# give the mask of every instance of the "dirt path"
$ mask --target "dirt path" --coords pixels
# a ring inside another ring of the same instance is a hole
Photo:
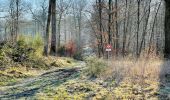
[[[44,90],[49,87],[51,88],[55,88],[61,84],[71,79],[76,78],[78,77],[80,73],[82,68],[85,64],[84,62],[79,62],[81,63],[77,66],[71,68],[67,68],[59,69],[51,71],[46,72],[39,76],[32,78],[30,78],[26,79],[19,83],[17,83],[12,86],[10,86],[0,87],[0,100],[8,99],[12,100],[19,99],[33,99],[36,93],[40,93],[39,92]]]

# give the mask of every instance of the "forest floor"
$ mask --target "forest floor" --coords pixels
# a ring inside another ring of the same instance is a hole
[[[123,68],[122,62],[119,61],[118,65],[115,60],[114,64],[119,67],[114,74],[118,73],[117,74],[116,78],[111,78],[115,80],[110,80],[103,78],[90,78],[83,74],[86,67],[86,63],[82,61],[77,61],[74,65],[70,67],[66,67],[54,68],[44,72],[42,71],[31,77],[27,77],[14,82],[10,84],[0,86],[0,99],[3,100],[23,100],[27,99],[30,100],[34,99],[43,100],[56,100],[108,100],[130,100],[128,99],[139,100],[143,99],[146,100],[170,100],[170,74],[164,74],[169,73],[167,68],[170,64],[169,61],[160,62],[156,61],[149,62],[147,63],[150,67],[146,73],[145,71],[141,77],[140,73],[141,69],[137,68],[137,69],[130,64],[129,65],[133,68],[128,70],[126,76],[121,77],[120,73],[126,73]],[[160,80],[155,78],[156,73],[158,78],[162,78]],[[126,69],[128,66],[128,64],[126,61]],[[161,69],[158,69],[157,66],[161,67]],[[109,72],[106,73],[110,76]],[[149,75],[153,73],[155,75]],[[163,79],[162,75],[165,76]],[[121,72],[119,72],[120,70],[121,68]],[[133,73],[133,75],[130,74]],[[104,75],[106,77],[108,76]],[[135,63],[138,64],[140,63]]]
[[[44,91],[50,87],[50,88],[54,88],[62,84],[70,79],[73,79],[79,76],[81,68],[82,69],[84,65],[84,63],[82,62],[77,62],[79,63],[78,65],[73,67],[59,68],[53,69],[43,73],[42,74],[35,77],[28,78],[21,80],[23,81],[16,82],[12,84],[5,86],[1,86],[0,89],[0,99],[12,99],[10,100],[17,99],[25,99],[25,98],[29,99],[33,99],[35,95],[41,91]]]

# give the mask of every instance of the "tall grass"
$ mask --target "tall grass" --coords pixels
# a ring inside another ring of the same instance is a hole
[[[116,87],[112,90],[111,90],[114,94],[116,99],[140,99],[152,99],[158,96],[159,92],[160,85],[162,84],[162,80],[165,80],[165,75],[168,73],[170,73],[170,68],[168,67],[170,63],[168,63],[163,60],[159,57],[154,57],[152,56],[148,57],[150,58],[142,56],[144,57],[140,57],[137,61],[136,59],[124,58],[116,60],[113,59],[113,60],[109,62],[109,67],[106,69],[105,74],[103,77],[105,79],[111,78],[111,79],[115,80],[115,85]]]

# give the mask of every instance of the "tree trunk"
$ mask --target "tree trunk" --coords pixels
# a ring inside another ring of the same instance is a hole
[[[82,11],[80,9],[79,13],[78,24],[78,48],[77,48],[80,52],[81,48],[81,38],[82,24]]]
[[[67,32],[66,19],[66,13],[64,16],[64,37],[65,45],[67,42]]]
[[[152,27],[151,36],[149,41],[149,45],[148,56],[149,54],[150,53],[153,42],[154,38],[154,29],[156,21],[157,16],[161,5],[161,1],[160,4],[159,4],[157,9],[156,12],[154,19],[153,26]]]
[[[100,42],[99,49],[100,47],[99,52],[99,56],[100,58],[102,53],[104,56],[103,49],[103,42],[102,29],[102,2],[103,1],[99,0],[99,20],[100,20],[99,24],[100,38]]]
[[[128,24],[129,21],[126,20],[127,16],[127,8],[128,10],[127,4],[128,3],[127,0],[124,2],[126,2],[125,6],[126,5],[125,11],[124,14],[125,19],[124,17],[124,27],[123,40],[123,45],[122,52],[123,58],[125,56],[125,52],[126,42],[126,37]]]
[[[131,41],[132,29],[132,21],[133,17],[132,19],[130,15],[133,8],[132,7],[132,0],[129,0],[129,4],[127,18],[128,16],[127,20],[127,24],[126,28],[127,36],[126,34],[127,38],[126,36],[127,41],[125,42],[127,42],[125,48],[128,52],[129,50]]]
[[[51,4],[52,0],[49,0],[49,5],[48,12],[48,16],[46,28],[46,32],[45,41],[46,39],[44,49],[44,53],[47,57],[49,54],[49,50],[50,46],[49,45],[50,42],[49,35],[50,37],[49,30],[51,18]]]
[[[57,51],[56,44],[56,0],[52,0],[52,4],[51,8],[52,12],[52,32],[51,43],[51,47],[50,54],[55,55],[56,55]]]
[[[16,0],[16,8],[17,6],[16,13],[16,27],[15,25],[16,29],[15,38],[17,40],[19,29],[19,0]]]
[[[14,26],[15,22],[14,19],[15,21],[15,15],[14,11],[15,13],[14,8],[14,1],[10,1],[10,15],[11,19],[10,28],[10,38],[13,44],[15,41],[14,42],[15,38],[15,28],[14,30],[15,26],[14,28],[15,24]]]
[[[116,8],[115,17],[115,24],[116,38],[116,44],[115,42],[116,48],[116,56],[118,56],[119,43],[119,39],[118,26],[118,0],[115,0],[115,10]]]
[[[170,58],[170,44],[169,46],[170,42],[170,1],[169,0],[165,0],[165,9],[166,7],[165,16],[165,43],[164,56],[166,58]]]
[[[140,44],[139,51],[139,56],[141,54],[143,45],[144,45],[145,40],[147,32],[148,25],[149,21],[150,13],[151,4],[151,0],[149,2],[148,13],[145,19],[146,22],[145,23],[143,32],[142,36],[142,40]],[[148,10],[144,11],[147,12],[147,11]]]
[[[142,1],[138,0],[137,1],[138,5],[137,18],[137,31],[136,36],[137,37],[136,40],[137,38],[136,43],[137,41],[136,46],[136,55],[138,59],[139,55],[139,38],[140,24],[140,2]]]
[[[57,46],[60,47],[61,34],[61,21],[63,13],[62,11],[59,16],[58,29],[58,41]]]
[[[108,16],[109,14],[108,27],[108,44],[109,44],[113,43],[110,41],[112,40],[111,37],[111,20],[112,16],[111,13],[112,7],[111,9],[112,5],[112,0],[109,0],[109,12]]]

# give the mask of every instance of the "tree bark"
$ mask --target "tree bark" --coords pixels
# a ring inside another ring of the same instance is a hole
[[[126,18],[127,20],[127,8],[128,10],[127,2],[128,4],[127,0],[125,0],[126,4],[125,2],[126,8],[125,7],[124,18],[125,16],[124,21],[124,28],[123,39],[123,43],[122,54],[124,58],[125,54],[126,41],[127,35],[126,37],[127,31],[127,30],[129,19],[127,22]]]
[[[116,38],[116,44],[115,42],[116,46],[116,56],[118,56],[119,43],[119,39],[118,26],[118,0],[115,0],[115,10],[116,8],[115,15],[115,24]]]
[[[139,38],[140,24],[140,6],[141,0],[137,0],[138,5],[137,18],[137,29],[136,38],[137,36],[136,40],[137,38],[136,43],[137,41],[136,46],[136,55],[138,59],[139,55]]]
[[[148,12],[147,15],[145,19],[146,22],[145,23],[143,32],[142,36],[142,40],[140,44],[139,51],[139,56],[141,54],[143,45],[144,45],[145,40],[147,32],[148,25],[149,21],[150,13],[151,4],[151,0],[149,2]],[[147,11],[148,10],[144,11],[147,12]]]
[[[56,55],[57,51],[56,42],[56,0],[52,0],[52,4],[51,8],[52,14],[52,32],[51,43],[51,47],[50,54],[55,55]]]
[[[109,14],[108,27],[108,38],[109,36],[108,40],[108,44],[109,44],[113,43],[110,41],[112,40],[111,37],[111,22],[112,14],[111,16],[112,7],[111,9],[112,5],[112,0],[109,0],[109,12],[108,16]]]
[[[61,38],[60,40],[61,36],[61,24],[62,14],[61,12],[59,16],[58,29],[58,41],[57,46],[60,47],[60,42]]]
[[[82,11],[80,9],[79,14],[78,23],[79,27],[78,32],[78,49],[80,52],[81,46],[81,32],[82,28],[81,27],[82,15]]]
[[[156,21],[157,16],[161,5],[161,1],[160,4],[159,4],[157,9],[156,12],[154,19],[153,26],[152,27],[151,36],[149,41],[149,45],[148,56],[151,50],[151,47],[153,43],[154,37],[154,29]]]
[[[166,58],[170,58],[170,44],[169,46],[170,42],[170,1],[169,0],[165,0],[165,9],[166,7],[165,14],[165,43],[164,56]]]
[[[17,6],[16,11],[16,27],[15,25],[16,29],[15,38],[17,40],[19,29],[19,0],[16,0],[16,8]]]
[[[45,43],[44,49],[44,53],[47,57],[49,55],[49,51],[50,45],[49,44],[50,42],[49,35],[50,37],[49,30],[51,18],[51,4],[52,0],[49,0],[49,4],[48,13],[48,17],[47,21],[46,30]]]
[[[98,5],[99,3],[99,27],[100,35],[100,39],[99,52],[99,56],[100,58],[102,53],[104,56],[103,46],[103,42],[102,29],[102,2],[103,1],[99,0]]]
[[[66,21],[67,23],[66,17],[66,13],[64,16],[64,41],[66,45],[67,41],[67,26],[66,23],[67,25]]]

